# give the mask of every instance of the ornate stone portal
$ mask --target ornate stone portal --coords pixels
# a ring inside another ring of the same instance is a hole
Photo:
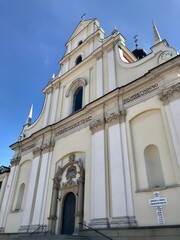
[[[63,232],[62,231],[63,221],[63,215],[64,207],[66,196],[68,196],[68,194],[73,193],[75,197],[75,206],[74,229],[74,233],[78,232],[81,226],[81,225],[78,224],[83,221],[83,209],[84,187],[84,171],[82,163],[82,159],[80,157],[77,161],[76,159],[76,155],[74,153],[69,155],[68,162],[62,167],[57,166],[57,170],[55,176],[53,180],[53,187],[51,204],[49,220],[49,228],[50,232],[54,234],[58,232],[59,233]]]

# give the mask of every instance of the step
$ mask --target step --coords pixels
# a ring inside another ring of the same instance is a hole
[[[3,240],[89,240],[89,238],[85,236],[71,235],[52,235],[44,233],[45,234],[24,234],[22,235],[18,234],[12,238],[6,238]],[[1,240],[1,237],[0,239]]]

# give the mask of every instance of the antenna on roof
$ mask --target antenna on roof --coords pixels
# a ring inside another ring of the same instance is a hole
[[[85,12],[81,17],[81,21],[84,21],[84,16],[85,18],[86,14]]]
[[[136,48],[137,50],[138,47],[138,38],[137,40],[138,35],[136,33],[133,38],[136,40],[134,40]]]

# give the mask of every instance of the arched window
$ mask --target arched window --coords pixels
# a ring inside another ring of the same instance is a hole
[[[81,39],[78,44],[79,47],[83,42]]]
[[[16,207],[15,209],[18,210],[22,209],[23,196],[24,196],[25,185],[23,182],[20,186],[17,200]]]
[[[73,98],[73,105],[72,112],[75,112],[81,109],[82,107],[83,93],[83,87],[81,86],[79,87],[78,87],[74,93]]]
[[[165,185],[165,183],[162,169],[160,157],[158,147],[154,145],[149,145],[145,148],[144,153],[145,161],[147,176],[149,187],[150,188],[157,188],[164,187]]]
[[[82,56],[80,55],[76,58],[75,65],[77,65],[82,62]]]

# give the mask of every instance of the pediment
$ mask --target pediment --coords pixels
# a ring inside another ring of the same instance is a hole
[[[82,30],[86,28],[89,24],[95,20],[97,19],[91,19],[89,20],[84,20],[79,22],[81,23],[79,23],[70,37],[67,42],[71,41],[71,40],[81,32],[82,32]]]

